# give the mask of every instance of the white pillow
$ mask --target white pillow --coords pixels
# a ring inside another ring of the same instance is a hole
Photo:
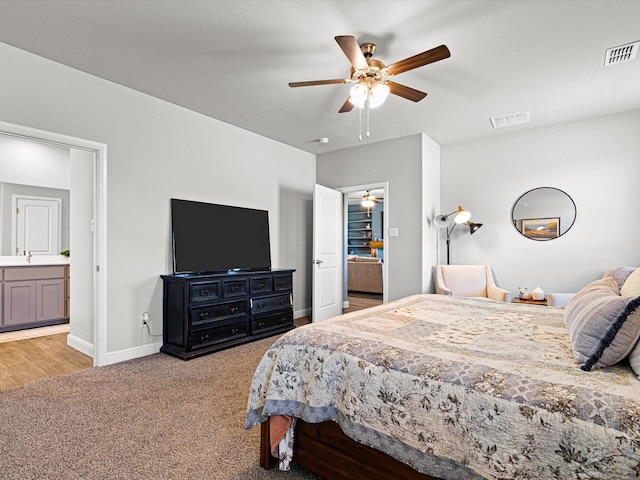
[[[620,291],[621,296],[640,296],[640,269],[636,269],[625,281]]]

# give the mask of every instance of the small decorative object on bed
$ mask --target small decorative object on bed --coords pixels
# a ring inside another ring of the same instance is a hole
[[[640,383],[626,361],[585,373],[575,361],[561,309],[496,302],[485,299],[432,295],[417,295],[296,329],[282,336],[264,356],[254,376],[248,402],[246,428],[275,416],[284,415],[300,419],[299,424],[313,427],[296,430],[293,460],[329,479],[400,478],[396,476],[363,473],[368,465],[382,463],[345,450],[345,443],[324,442],[320,448],[322,422],[336,422],[346,436],[412,467],[417,474],[401,478],[555,480],[577,478],[635,479],[640,469]],[[284,460],[290,459],[287,448],[279,451]],[[265,433],[262,452],[270,449]],[[339,462],[340,474],[330,466]]]

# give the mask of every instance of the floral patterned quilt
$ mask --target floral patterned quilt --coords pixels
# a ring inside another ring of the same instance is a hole
[[[627,479],[640,477],[640,382],[626,363],[585,373],[575,361],[560,308],[521,304],[505,304],[488,300],[423,294],[417,295],[295,329],[279,338],[264,356],[255,373],[250,392],[246,422],[247,429],[273,415],[289,415],[310,422],[337,421],[348,437],[387,453],[419,471],[442,479]]]

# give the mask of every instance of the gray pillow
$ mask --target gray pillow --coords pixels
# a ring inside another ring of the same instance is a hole
[[[612,277],[616,279],[617,283],[619,289],[621,289],[623,285],[629,276],[635,271],[637,267],[617,267],[608,270],[604,273],[602,278],[608,277]]]
[[[614,277],[606,277],[591,283],[582,289],[570,300],[565,309],[565,320],[575,357],[582,370],[588,371],[594,368],[600,368],[613,365],[627,357],[640,337],[640,297],[620,297],[618,283]]]

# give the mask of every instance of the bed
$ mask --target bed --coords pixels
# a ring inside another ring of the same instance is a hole
[[[276,453],[282,470],[293,460],[328,479],[387,478],[462,480],[469,479],[623,479],[640,477],[640,382],[627,361],[587,371],[578,365],[566,324],[564,309],[522,304],[507,304],[483,299],[424,294],[416,295],[293,330],[279,338],[265,354],[254,375],[247,405],[246,429],[262,423],[261,464],[266,467],[273,463],[272,453]],[[272,436],[274,425],[287,434]],[[629,321],[629,328],[640,329]]]

